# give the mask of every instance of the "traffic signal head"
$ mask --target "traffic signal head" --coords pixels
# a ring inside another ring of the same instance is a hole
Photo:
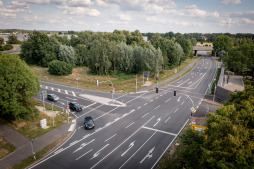
[[[174,91],[174,96],[176,96],[176,91]]]
[[[156,93],[158,93],[158,88],[156,86]]]

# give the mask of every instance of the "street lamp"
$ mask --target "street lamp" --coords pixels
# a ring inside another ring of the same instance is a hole
[[[34,154],[34,158],[36,161],[35,153],[33,149],[33,139],[30,140],[32,151],[33,156]]]

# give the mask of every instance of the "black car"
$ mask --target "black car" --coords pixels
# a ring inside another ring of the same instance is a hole
[[[53,94],[48,94],[47,97],[48,100],[55,101],[59,101],[59,97],[57,95]]]
[[[74,102],[70,102],[69,105],[70,109],[74,111],[81,111],[82,109],[82,108],[78,103]]]
[[[93,129],[95,125],[94,126],[94,122],[91,116],[87,116],[89,117],[85,117],[84,121],[85,127],[85,129]]]

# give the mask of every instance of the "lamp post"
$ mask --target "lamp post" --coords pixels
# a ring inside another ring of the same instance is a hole
[[[30,140],[32,151],[33,156],[34,154],[34,158],[36,161],[35,153],[33,149],[33,139]]]

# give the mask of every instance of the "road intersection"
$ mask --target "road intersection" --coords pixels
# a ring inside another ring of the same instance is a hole
[[[71,101],[75,101],[82,105],[83,109],[82,112],[73,112],[76,119],[76,128],[70,138],[46,157],[30,167],[31,168],[99,168],[154,168],[185,126],[189,121],[191,113],[191,108],[197,109],[208,89],[214,77],[216,70],[216,62],[210,57],[203,57],[189,73],[170,84],[159,88],[159,94],[154,91],[147,91],[139,93],[125,94],[115,94],[116,104],[110,104],[111,93],[90,91],[78,88],[54,84],[45,82],[41,82],[41,87],[49,93],[54,93],[60,97],[60,101],[53,103],[60,107],[66,108],[66,104]],[[85,130],[83,122],[85,116],[92,116],[96,125],[94,130]],[[106,101],[95,101],[100,98]],[[124,100],[125,107],[120,103]],[[93,99],[88,96],[97,96]],[[176,90],[176,96],[172,95]]]

